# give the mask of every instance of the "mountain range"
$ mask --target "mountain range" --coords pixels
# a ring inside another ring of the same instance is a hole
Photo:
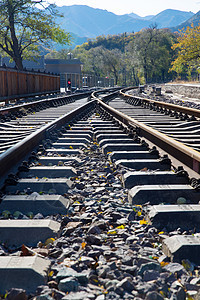
[[[64,15],[64,18],[57,18],[57,22],[62,28],[71,33],[74,38],[73,47],[84,42],[89,38],[94,38],[100,35],[109,35],[119,34],[125,32],[137,32],[146,27],[156,24],[158,28],[171,28],[175,29],[191,19],[195,19],[196,14],[192,12],[188,12],[170,9],[165,10],[156,15],[152,15],[144,17],[140,17],[139,15],[133,13],[121,15],[117,15],[111,12],[106,11],[108,10],[97,9],[84,5],[72,5],[70,6],[65,6],[57,7],[58,12]]]

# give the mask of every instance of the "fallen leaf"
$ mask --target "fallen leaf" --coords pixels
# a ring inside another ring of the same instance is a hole
[[[82,245],[82,249],[84,249],[86,247],[86,243],[84,242],[82,242],[81,247]]]
[[[20,256],[34,256],[35,254],[35,252],[31,249],[23,244],[21,248],[21,252]]]
[[[50,244],[54,244],[52,243],[56,240],[53,238],[49,238],[45,241],[44,245],[46,246]]]
[[[144,220],[140,220],[140,225],[144,225],[148,224],[148,221],[147,221],[143,219]]]

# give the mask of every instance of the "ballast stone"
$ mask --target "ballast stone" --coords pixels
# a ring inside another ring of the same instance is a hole
[[[180,227],[184,230],[199,228],[200,224],[200,205],[188,205],[182,204],[180,205],[157,205],[151,206],[147,214],[147,218],[150,223],[155,227],[159,228],[163,228],[164,227],[169,229],[170,230],[174,230]]]
[[[67,178],[76,176],[77,174],[76,170],[72,167],[60,166],[37,166],[35,167],[30,167],[28,172],[22,172],[20,173],[20,177],[26,177],[24,178],[31,177],[36,177],[40,178],[44,177],[49,178],[54,178],[65,177]]]
[[[140,169],[147,168],[153,170],[159,169],[164,171],[165,170],[169,170],[171,169],[171,165],[169,164],[165,164],[160,162],[160,160],[156,159],[125,159],[121,160],[118,160],[114,163],[116,167],[121,166],[123,166],[137,170],[142,170]]]
[[[63,194],[65,193],[72,187],[73,183],[71,180],[63,178],[59,179],[60,178],[37,178],[39,179],[31,178],[25,178],[23,179],[19,179],[17,185],[10,185],[6,187],[6,191],[11,193],[15,193],[16,191],[20,191],[22,192],[27,190],[28,189],[35,192],[43,192],[53,194]]]
[[[162,249],[165,255],[169,257],[170,257],[171,261],[176,262],[180,262],[185,259],[189,260],[194,263],[198,265],[200,264],[200,255],[199,257],[200,249],[200,237],[189,235],[174,235],[174,236],[164,239],[162,245]]]
[[[60,228],[60,223],[52,220],[46,219],[48,220],[0,220],[0,242],[8,246],[14,246],[18,247],[24,244],[28,246],[36,246],[39,241],[44,242],[48,238],[56,237],[58,235]]]
[[[43,285],[47,282],[47,272],[50,266],[50,261],[42,258],[36,255],[36,256],[21,257],[9,256],[0,256],[0,294],[4,294],[12,288],[17,288],[24,289],[29,294],[35,292],[38,286]]]
[[[0,212],[7,210],[12,214],[17,210],[23,213],[24,214],[28,214],[26,213],[31,212],[34,214],[40,213],[44,216],[59,214],[66,214],[68,209],[70,205],[70,200],[62,196],[58,195],[38,195],[40,194],[34,192],[30,195],[9,195],[4,197],[3,200],[0,205]]]
[[[185,184],[189,183],[187,177],[175,176],[177,175],[173,172],[169,171],[136,171],[132,172],[128,172],[123,175],[122,179],[123,185],[124,187],[129,189],[135,186],[140,185],[147,185],[151,184],[154,185],[158,182],[163,185],[164,184]]]
[[[200,193],[198,192],[189,185],[144,185],[142,186],[136,186],[129,190],[128,195],[128,199],[129,203],[134,204],[143,204],[148,202],[152,205],[154,205],[162,203],[177,203],[178,198],[182,197],[186,199],[187,203],[187,204],[192,203],[197,204],[199,201],[200,197]]]

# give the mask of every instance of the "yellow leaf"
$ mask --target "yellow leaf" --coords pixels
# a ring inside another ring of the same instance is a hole
[[[140,225],[144,225],[148,224],[148,221],[147,221],[143,219],[144,220],[140,220]]]
[[[56,240],[53,238],[49,238],[45,241],[44,245],[46,246],[50,244],[54,244],[52,243]]]
[[[142,214],[141,210],[140,212],[139,210],[137,213],[138,216],[141,216]]]
[[[108,234],[112,234],[110,235],[114,234],[112,235],[117,234],[117,231],[115,230],[111,230],[106,233]]]
[[[164,234],[164,231],[162,231],[157,234]]]
[[[155,260],[157,260],[159,258],[155,256],[151,257]]]
[[[82,249],[84,249],[86,245],[85,241],[84,243],[83,241],[81,245],[82,247]]]
[[[163,267],[168,265],[170,263],[166,262],[162,262],[159,264]]]
[[[124,229],[126,227],[123,225],[116,227],[118,229]]]
[[[73,147],[71,146],[68,148],[73,149]]]
[[[54,273],[55,272],[51,271],[49,273],[49,277],[52,277]]]

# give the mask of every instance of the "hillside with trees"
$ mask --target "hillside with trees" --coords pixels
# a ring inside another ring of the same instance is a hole
[[[83,62],[83,71],[86,73],[91,73],[97,76],[104,77],[115,78],[115,85],[135,85],[153,82],[163,82],[171,80],[173,77],[173,72],[168,72],[171,66],[175,51],[171,48],[176,39],[176,35],[168,30],[166,29],[159,29],[155,26],[152,26],[134,34],[134,33],[129,34],[125,33],[117,35],[100,36],[95,39],[88,40],[88,42],[76,47],[72,52],[74,56]],[[62,50],[48,55],[48,57],[56,58],[66,58],[67,56],[68,50]]]

